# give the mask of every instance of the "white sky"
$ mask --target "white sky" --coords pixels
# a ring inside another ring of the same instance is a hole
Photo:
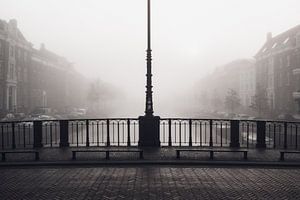
[[[156,114],[171,115],[173,107],[167,108],[168,102],[173,101],[186,89],[190,87],[203,76],[209,72],[215,67],[239,58],[251,58],[264,43],[267,32],[271,32],[275,35],[300,24],[300,0],[177,0],[152,0],[153,8],[152,28],[153,38],[154,103]],[[47,49],[62,55],[75,64],[76,68],[88,77],[98,77],[119,87],[126,93],[135,108],[131,108],[127,103],[123,106],[132,109],[132,114],[142,114],[144,107],[144,91],[146,67],[145,61],[146,39],[146,0],[0,0],[0,18],[6,20],[13,18],[17,19],[18,25],[24,36],[38,48],[40,43],[45,43]]]

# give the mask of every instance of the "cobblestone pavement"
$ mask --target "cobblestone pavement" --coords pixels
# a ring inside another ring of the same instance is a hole
[[[272,168],[190,168],[162,167],[144,167],[135,168],[129,167],[97,168],[28,168],[0,169],[0,199],[300,199],[300,170],[293,168],[276,169]]]

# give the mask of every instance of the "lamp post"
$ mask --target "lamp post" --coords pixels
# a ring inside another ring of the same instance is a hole
[[[160,145],[160,129],[159,131],[160,125],[160,117],[158,116],[154,116],[153,113],[153,102],[152,93],[153,95],[152,88],[152,61],[151,38],[151,0],[147,0],[147,48],[146,53],[147,51],[147,57],[146,62],[147,60],[146,87],[146,96],[145,115],[139,117],[139,141],[138,145],[141,147],[148,146],[155,147],[159,147]]]
[[[147,29],[147,60],[147,71],[146,78],[147,76],[146,89],[146,98],[145,115],[148,116],[153,116],[153,110],[152,85],[152,59],[151,40],[151,0],[147,0],[148,6],[147,13],[147,24],[148,22]]]

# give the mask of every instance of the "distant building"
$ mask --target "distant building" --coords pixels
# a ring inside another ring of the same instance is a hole
[[[296,113],[300,114],[300,25],[299,25],[273,38],[271,33],[268,33],[266,42],[265,43],[255,56],[256,60],[256,64],[257,88],[263,89],[266,91],[270,113],[274,116],[281,114],[289,113],[296,114]]]
[[[29,107],[31,111],[36,107],[49,107],[55,109],[60,110],[64,109],[67,105],[68,96],[67,95],[67,81],[68,71],[72,71],[72,65],[66,59],[55,54],[47,50],[46,49],[44,44],[42,44],[39,50],[33,49],[32,52],[32,59],[30,68],[29,73],[30,73],[29,86],[29,91],[30,103]]]
[[[200,101],[206,104],[209,102],[210,104],[211,110],[225,111],[224,102],[229,90],[233,90],[237,93],[240,100],[241,106],[241,110],[248,110],[250,105],[251,105],[252,99],[255,94],[255,65],[254,60],[248,59],[240,59],[231,62],[221,67],[219,67],[211,74],[201,80],[197,86],[199,87],[198,97]]]
[[[64,58],[53,53],[46,49],[44,44],[41,45],[40,49],[34,49],[31,43],[26,40],[18,28],[16,20],[10,20],[8,23],[0,19],[0,116],[10,113],[16,113],[18,112],[29,113],[40,107],[48,107],[55,110],[63,111],[69,108],[80,107],[85,105],[86,95],[81,95],[86,93],[88,85],[87,80],[73,68],[72,64]]]
[[[17,20],[10,20],[8,23],[0,19],[0,113],[22,111],[22,112],[27,111],[29,102],[28,95],[28,73],[30,65],[31,59],[32,46],[24,37],[20,31],[17,27]]]

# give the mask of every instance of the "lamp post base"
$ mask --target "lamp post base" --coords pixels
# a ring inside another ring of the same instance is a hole
[[[141,147],[160,147],[160,117],[158,116],[140,116],[139,119],[139,139],[138,146]]]

